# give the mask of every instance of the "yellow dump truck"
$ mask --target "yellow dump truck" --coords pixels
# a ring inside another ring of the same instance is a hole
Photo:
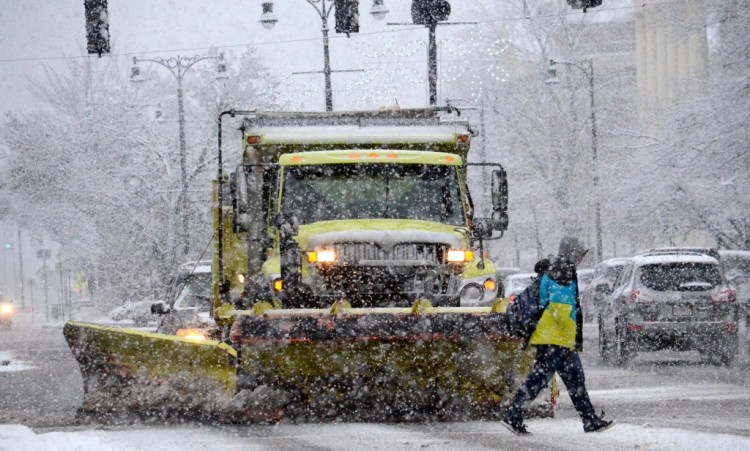
[[[467,161],[473,132],[454,108],[432,108],[394,111],[318,113],[229,112],[242,115],[242,156],[225,176],[219,131],[220,164],[213,199],[215,237],[213,258],[214,316],[222,340],[201,339],[193,333],[177,337],[69,322],[64,331],[84,375],[87,407],[97,409],[138,408],[156,412],[172,410],[233,420],[268,420],[283,417],[387,420],[493,418],[503,409],[502,402],[529,370],[533,358],[507,330],[502,299],[498,299],[495,268],[484,252],[485,241],[499,237],[507,229],[507,178],[500,164],[473,163],[489,173],[492,208],[491,217],[476,219],[468,181],[473,169]],[[554,411],[556,391],[552,386],[535,402],[534,413],[550,416]]]

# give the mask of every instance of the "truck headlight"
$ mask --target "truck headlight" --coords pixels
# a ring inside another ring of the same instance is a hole
[[[313,263],[332,263],[336,261],[336,256],[334,250],[316,250],[307,252],[307,258],[308,262]]]
[[[473,260],[474,255],[473,251],[469,250],[462,250],[450,249],[447,253],[446,258],[448,262],[455,263],[460,263],[469,262]]]
[[[482,300],[484,293],[484,289],[478,284],[474,283],[470,283],[463,287],[460,293],[460,301],[462,304],[465,303],[474,304]]]

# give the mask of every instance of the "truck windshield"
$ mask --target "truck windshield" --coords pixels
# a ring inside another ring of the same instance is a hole
[[[286,169],[282,194],[282,212],[295,215],[301,224],[327,220],[356,219],[376,219],[380,218],[425,220],[455,225],[465,225],[464,213],[459,188],[456,167],[431,165],[351,164],[290,167]]]

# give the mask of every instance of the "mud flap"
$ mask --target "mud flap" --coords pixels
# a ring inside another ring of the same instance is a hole
[[[80,368],[84,385],[84,403],[81,410],[86,413],[105,414],[134,412],[145,415],[169,416],[175,414],[194,417],[217,417],[223,415],[236,389],[235,367],[236,353],[232,347],[214,340],[193,340],[169,335],[145,332],[139,330],[68,321],[63,330],[66,340]]]

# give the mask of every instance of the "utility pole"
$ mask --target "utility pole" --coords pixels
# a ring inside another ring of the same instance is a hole
[[[19,262],[20,287],[21,309],[23,310],[25,307],[24,282],[23,257],[22,237],[20,225],[17,229],[18,240]]]
[[[333,96],[331,74],[335,72],[364,72],[364,70],[357,69],[353,70],[332,70],[330,61],[328,20],[331,13],[334,9],[347,6],[343,2],[332,0],[306,0],[315,10],[321,20],[321,27],[323,46],[323,71],[292,72],[293,75],[318,73],[323,73],[324,79],[325,107],[327,112],[333,111]],[[262,2],[262,14],[259,21],[264,29],[270,30],[275,26],[278,20],[273,10],[273,1]],[[346,33],[358,31],[358,15],[352,11],[337,11],[338,16],[351,22],[346,25],[355,27],[342,31]],[[374,0],[370,14],[377,20],[381,20],[388,13],[388,9],[383,5],[383,0]],[[336,32],[342,32],[339,27],[343,25],[337,22]]]
[[[37,257],[43,261],[43,265],[42,269],[43,275],[43,286],[45,305],[45,318],[46,322],[49,322],[49,313],[50,315],[48,292],[47,267],[47,261],[51,256],[51,249],[41,249],[37,251]]]
[[[599,188],[598,139],[596,116],[595,99],[594,68],[592,59],[584,59],[580,61],[569,61],[557,60],[551,59],[548,70],[551,77],[544,82],[548,84],[559,84],[559,79],[557,79],[555,64],[563,64],[575,68],[581,71],[588,81],[590,109],[591,143],[592,174],[592,181],[594,196],[594,216],[596,239],[596,263],[602,262],[603,256],[603,247],[601,217],[601,208]]]
[[[437,106],[437,88],[438,72],[437,53],[436,30],[438,25],[457,25],[476,24],[476,22],[445,22],[449,17],[451,10],[449,2],[445,0],[412,0],[412,6],[411,11],[413,23],[389,23],[386,25],[395,26],[403,26],[424,25],[428,30],[427,69],[427,75],[429,95],[429,102],[430,106]]]

